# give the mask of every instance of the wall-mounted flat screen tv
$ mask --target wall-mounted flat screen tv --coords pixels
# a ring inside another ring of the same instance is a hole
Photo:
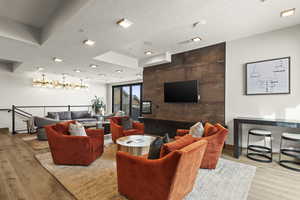
[[[190,81],[170,82],[164,83],[164,101],[167,103],[197,103],[198,101],[198,81],[196,80],[192,80]]]

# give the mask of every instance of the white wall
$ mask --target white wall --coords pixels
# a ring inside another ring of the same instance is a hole
[[[300,26],[296,26],[290,28],[262,34],[238,40],[227,42],[226,49],[226,109],[225,113],[226,122],[229,126],[230,132],[228,143],[233,144],[233,118],[240,116],[241,117],[266,117],[292,119],[296,119],[300,120],[300,37]],[[244,73],[245,63],[262,60],[277,58],[289,56],[291,57],[291,95],[260,95],[248,96],[244,95],[244,81],[245,83]],[[283,128],[263,127],[272,130],[276,141],[280,136],[281,132],[285,131],[300,132],[300,130],[287,129]],[[251,126],[246,125],[243,129],[244,136],[246,132]]]
[[[91,100],[95,95],[103,97],[106,102],[106,85],[95,82],[89,82],[89,90],[68,90],[60,89],[40,88],[36,88],[32,86],[32,74],[24,73],[20,74],[14,73],[8,71],[2,66],[0,66],[0,108],[10,108],[14,105],[24,106],[43,105],[91,105]],[[0,127],[7,127],[11,128],[11,114],[4,112],[0,112]],[[38,115],[43,115],[44,111],[40,109],[26,109],[31,113]],[[24,125],[21,120],[18,120],[17,128],[24,128]],[[58,109],[49,109],[44,112],[56,110]]]

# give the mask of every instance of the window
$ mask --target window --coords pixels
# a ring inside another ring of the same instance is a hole
[[[142,83],[138,83],[136,84],[123,85],[117,86],[113,86],[112,90],[113,94],[112,99],[112,104],[113,112],[116,112],[120,110],[124,111],[127,115],[131,116],[132,119],[137,120],[140,115],[141,117],[141,109],[142,89]]]

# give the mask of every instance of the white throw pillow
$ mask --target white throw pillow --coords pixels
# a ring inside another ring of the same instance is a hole
[[[203,126],[201,122],[199,122],[197,123],[190,128],[189,133],[190,134],[194,137],[197,137],[198,138],[203,136],[204,130]]]
[[[123,111],[117,111],[115,115],[116,116],[120,117],[125,116],[125,112]]]
[[[75,124],[71,123],[69,126],[69,133],[73,136],[87,136],[84,126],[83,127],[80,123],[76,122]]]

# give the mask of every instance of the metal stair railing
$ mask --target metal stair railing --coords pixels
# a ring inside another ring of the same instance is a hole
[[[70,105],[52,106],[20,106],[12,105],[12,109],[0,109],[0,111],[5,111],[12,112],[12,133],[15,134],[19,131],[26,131],[24,130],[16,130],[16,115],[22,116],[23,117],[27,119],[31,118],[33,115],[27,111],[21,110],[27,108],[32,108],[43,109],[44,117],[46,114],[46,108],[67,108],[67,111],[71,111],[72,108],[88,108],[88,109],[92,106],[90,105]]]

